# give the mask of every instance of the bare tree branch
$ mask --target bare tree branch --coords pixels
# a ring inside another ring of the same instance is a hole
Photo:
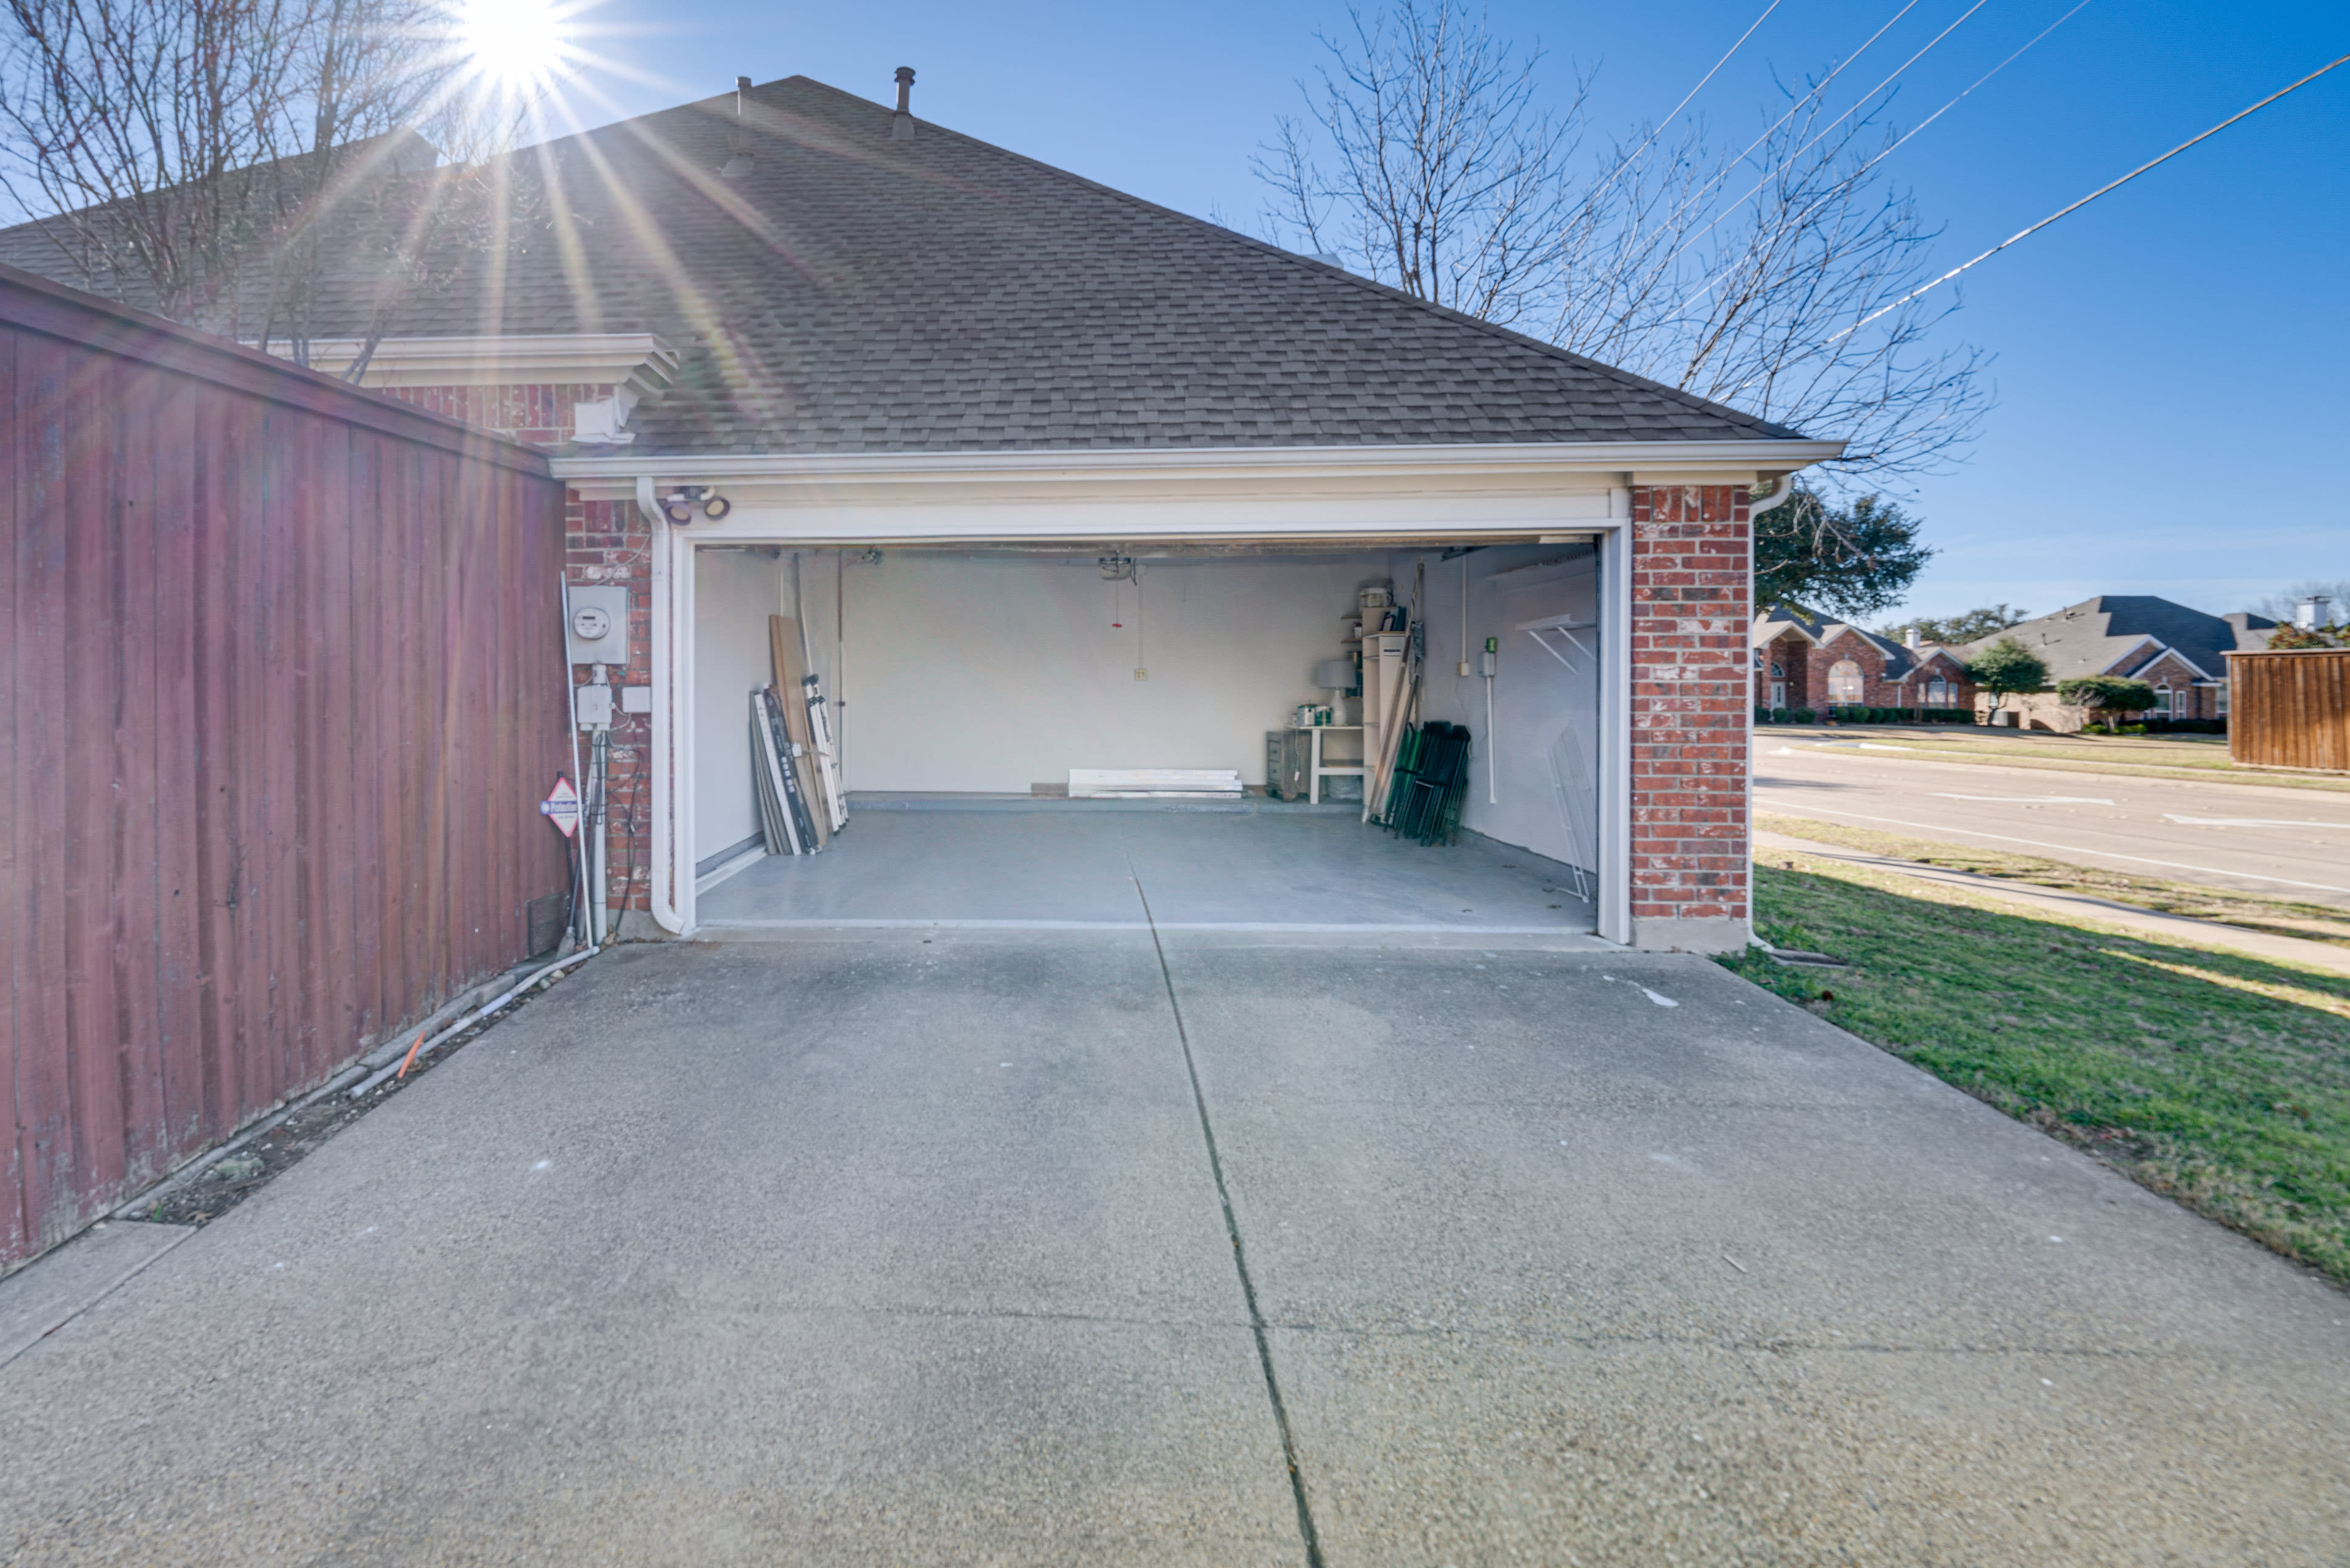
[[[1581,98],[1558,116],[1536,110],[1534,73],[1539,52],[1519,57],[1444,0],[1399,0],[1391,13],[1374,21],[1351,11],[1351,37],[1322,40],[1330,56],[1315,88],[1303,88],[1313,119],[1280,121],[1276,140],[1256,161],[1257,172],[1276,194],[1272,226],[1295,231],[1312,251],[1354,256],[1367,274],[1421,298],[1498,322],[1514,321],[1527,308],[1545,272],[1560,224],[1561,170],[1581,134]],[[1312,148],[1317,141],[1335,166],[1323,168]]]
[[[1307,96],[1309,118],[1283,120],[1254,167],[1274,195],[1268,217],[1275,242],[1293,233],[1311,250],[1356,256],[1367,275],[1482,318],[1532,330],[1564,348],[1851,447],[1818,481],[1836,494],[1898,485],[1947,465],[1974,436],[1990,399],[1977,350],[1935,345],[1950,313],[1899,302],[1926,275],[1933,239],[1908,196],[1886,185],[1880,165],[1899,139],[1882,124],[1887,80],[1842,109],[1830,89],[1854,56],[1787,95],[1759,134],[1731,155],[1712,151],[1701,123],[1669,140],[1640,128],[1591,161],[1578,161],[1586,84],[1579,81],[1563,115],[1543,113],[1534,78],[1539,53],[1519,55],[1448,0],[1401,0],[1376,21],[1360,16]]]
[[[265,347],[281,338],[304,361],[328,262],[339,275],[370,244],[393,254],[460,182],[429,177],[439,154],[416,128],[468,138],[479,130],[479,109],[466,103],[449,24],[435,0],[8,0],[0,36],[0,188],[39,223],[83,287]]]

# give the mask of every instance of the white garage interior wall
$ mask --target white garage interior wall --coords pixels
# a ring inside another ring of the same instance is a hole
[[[788,611],[788,556],[775,548],[694,550],[693,858],[699,874],[705,874],[757,838],[760,829],[751,770],[749,692],[770,681],[769,617]]]
[[[1464,827],[1593,873],[1598,869],[1598,637],[1596,630],[1544,631],[1540,643],[1525,624],[1563,616],[1586,626],[1597,619],[1597,553],[1591,544],[1499,545],[1441,560],[1440,551],[1398,558],[1393,569],[1399,592],[1407,591],[1415,564],[1425,561],[1428,628],[1421,717],[1468,725],[1472,737],[1471,776],[1461,818]],[[1493,734],[1488,736],[1481,657],[1487,637],[1497,639]],[[1464,658],[1473,672],[1464,679],[1456,672]],[[1467,598],[1465,644],[1462,625],[1464,573]]]
[[[852,791],[1028,793],[1035,784],[1065,782],[1071,767],[1237,768],[1250,785],[1265,783],[1265,732],[1284,726],[1298,703],[1326,700],[1313,684],[1315,663],[1345,655],[1344,625],[1363,587],[1388,582],[1392,557],[1386,552],[1284,556],[1167,556],[1136,548],[1138,582],[1105,581],[1097,556],[893,549],[845,556],[845,657],[840,673],[847,786]],[[836,556],[806,565],[812,620],[820,613]]]
[[[1362,587],[1385,585],[1408,599],[1417,566],[1425,566],[1426,663],[1420,717],[1467,724],[1474,739],[1464,827],[1590,872],[1598,869],[1598,636],[1594,628],[1532,635],[1525,624],[1561,617],[1587,627],[1598,618],[1597,552],[1588,543],[1485,546],[1445,560],[1440,550],[1156,557],[1137,550],[1139,583],[1105,581],[1097,557],[992,551],[716,548],[695,550],[695,862],[706,874],[758,833],[747,730],[747,692],[769,680],[768,616],[795,615],[805,627],[808,668],[825,680],[850,791],[1026,794],[1038,783],[1064,783],[1071,767],[1235,767],[1251,786],[1265,783],[1265,732],[1284,727],[1297,703],[1327,700],[1313,683],[1315,664],[1352,651],[1341,639]],[[1486,637],[1498,639],[1493,733],[1488,734],[1479,658]]]

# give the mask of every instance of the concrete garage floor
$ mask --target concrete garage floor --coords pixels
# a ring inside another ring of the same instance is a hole
[[[903,930],[619,949],[598,960],[0,1370],[0,1561],[60,1563],[2333,1563],[2350,1559],[2350,1303],[2331,1287],[1699,959],[1561,951],[1558,942]]]
[[[850,826],[816,857],[766,857],[699,897],[699,923],[729,929],[920,924],[985,928],[1213,929],[1519,934],[1592,931],[1596,918],[1565,866],[1467,833],[1453,846],[1427,847],[1360,823],[1357,807],[1267,802],[1047,801],[1023,796],[853,797]]]

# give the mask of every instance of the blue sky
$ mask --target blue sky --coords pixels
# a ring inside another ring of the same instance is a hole
[[[2002,599],[2041,613],[2099,592],[2151,593],[2224,612],[2303,578],[2350,578],[2350,493],[2335,475],[2350,441],[2350,65],[1967,274],[1963,309],[1941,330],[1991,352],[2000,401],[1961,469],[1920,483],[1915,504],[1940,553],[1908,607],[1932,615]],[[590,12],[596,50],[627,65],[578,82],[572,95],[590,124],[726,89],[736,77],[807,76],[885,101],[898,64],[916,66],[920,115],[1149,199],[1257,233],[1263,197],[1248,161],[1321,56],[1314,35],[1347,26],[1343,3],[1207,0],[1175,6],[898,3],[878,6],[723,0],[608,0]],[[1936,256],[1953,265],[2350,48],[2350,12],[2336,0],[2096,0],[1898,153],[1892,166],[1943,234]],[[1576,66],[1592,73],[1594,128],[1606,131],[1669,111],[1768,1],[1702,0],[1608,6],[1503,2],[1489,10],[1494,30],[1548,51],[1547,85],[1564,95]],[[1848,53],[1898,9],[1901,0],[1785,0],[1691,106],[1726,134],[1755,127],[1776,73],[1795,78]],[[1893,120],[1913,124],[2070,7],[2073,0],[1991,0],[1904,77]],[[1887,70],[1967,8],[1971,0],[1924,0],[1868,57]]]

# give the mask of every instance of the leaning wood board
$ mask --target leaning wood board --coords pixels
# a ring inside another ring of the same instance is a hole
[[[832,814],[816,765],[816,760],[806,706],[799,628],[794,618],[777,615],[769,617],[773,679],[789,738],[797,749],[793,763],[802,798],[807,804],[818,850],[827,846],[832,830]]]

